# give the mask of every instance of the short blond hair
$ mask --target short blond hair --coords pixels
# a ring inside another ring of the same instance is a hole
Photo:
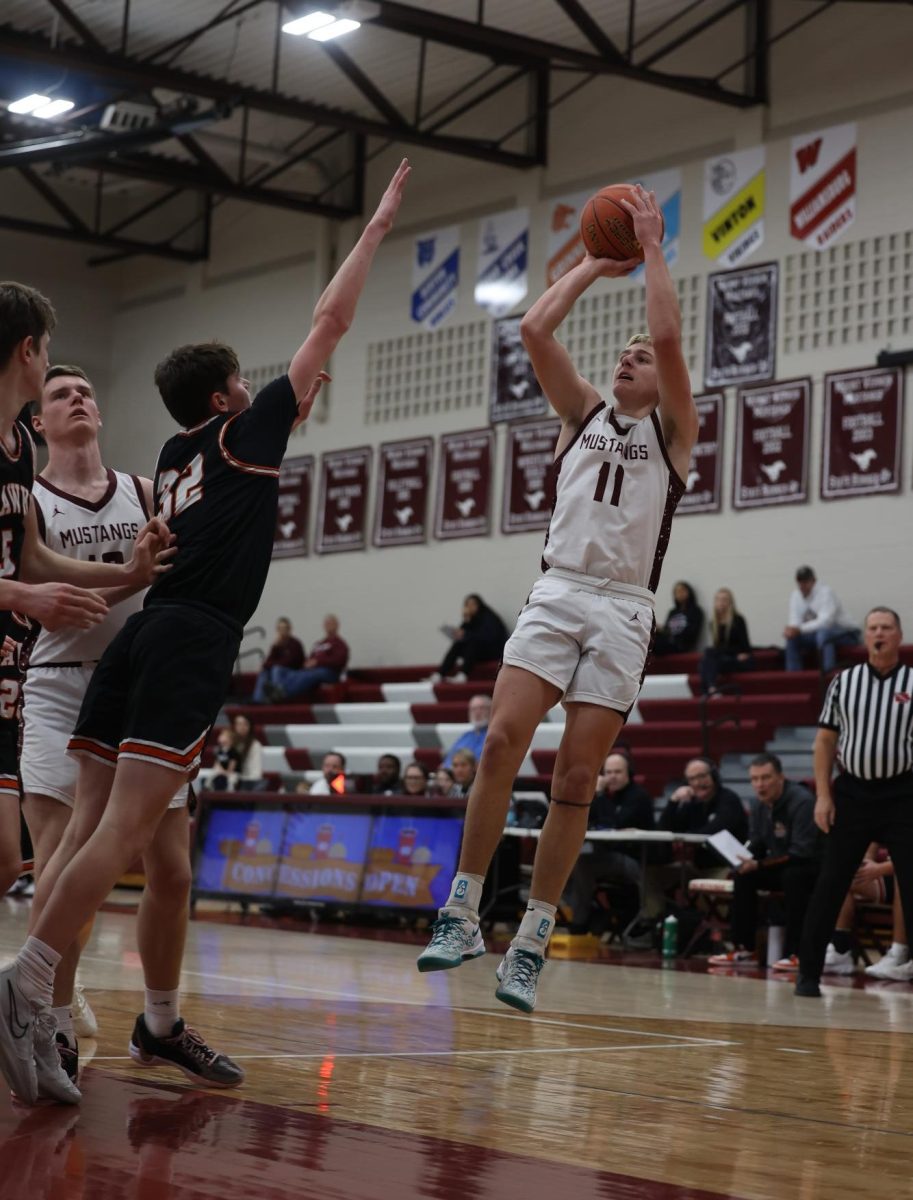
[[[637,344],[646,344],[652,346],[653,342],[652,336],[648,333],[636,333],[630,337],[626,344],[626,348],[629,348]]]

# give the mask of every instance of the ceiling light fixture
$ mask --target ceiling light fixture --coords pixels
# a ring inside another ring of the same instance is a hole
[[[328,12],[314,11],[287,23],[282,27],[282,31],[293,36],[307,36],[314,40],[327,41],[351,32],[360,27],[360,21],[348,18],[338,18]]]
[[[26,96],[9,104],[8,111],[17,114],[30,114],[36,109],[50,103],[50,97],[40,94],[34,93]]]
[[[340,19],[334,21],[332,25],[324,26],[309,34],[311,40],[327,41],[358,29],[361,23],[352,19]]]
[[[6,107],[9,112],[22,115],[28,115],[45,119],[51,119],[75,108],[75,102],[67,99],[54,99],[42,94],[34,93],[13,102]]]
[[[51,119],[69,111],[75,107],[74,101],[66,99],[55,99],[44,105],[33,110],[30,115],[44,119]]]

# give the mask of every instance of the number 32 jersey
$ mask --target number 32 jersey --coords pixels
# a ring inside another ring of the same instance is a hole
[[[656,591],[669,539],[673,515],[685,488],[669,458],[657,412],[638,421],[630,421],[601,402],[588,412],[577,432],[554,462],[554,503],[543,556],[543,569],[555,567],[592,577]]]
[[[287,375],[268,383],[248,409],[235,414],[218,414],[200,425],[173,436],[160,451],[154,483],[157,510],[176,537],[177,550],[172,569],[160,576],[147,593],[147,604],[163,601],[206,605],[243,626],[255,611],[264,587],[272,553],[278,503],[278,476],[293,421],[297,414],[297,400]]]

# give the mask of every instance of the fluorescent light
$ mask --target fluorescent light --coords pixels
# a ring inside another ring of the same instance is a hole
[[[320,11],[315,11],[289,22],[282,26],[282,32],[296,36],[310,34],[315,30],[336,23],[336,19],[333,15]]]
[[[31,94],[8,105],[8,111],[17,114],[27,114],[31,113],[36,109],[50,103],[50,98],[44,95],[38,94]]]
[[[75,107],[75,103],[71,100],[63,99],[57,99],[33,110],[30,115],[44,119],[50,119],[69,111]]]
[[[323,42],[353,31],[360,27],[361,22],[351,19],[340,19],[335,21],[330,25],[320,27],[308,35],[311,39]]]

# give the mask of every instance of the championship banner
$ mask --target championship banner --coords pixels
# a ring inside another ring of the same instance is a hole
[[[666,262],[670,266],[676,262],[679,256],[681,225],[682,183],[682,171],[676,168],[649,174],[632,181],[655,193],[657,202],[661,209],[664,221],[664,236],[662,246]],[[643,275],[645,269],[642,264],[632,272],[629,278],[636,279]]]
[[[765,150],[764,145],[705,160],[704,167],[703,223],[703,247],[706,256],[728,268],[735,267],[762,246],[764,239],[765,181]]]
[[[305,456],[285,460],[281,465],[278,483],[279,491],[277,517],[272,554],[272,559],[308,556],[308,533],[314,463],[314,456]]]
[[[529,211],[526,207],[482,219],[480,225],[478,259],[474,297],[476,304],[495,318],[502,317],[523,300],[528,292]]]
[[[434,534],[440,540],[490,535],[490,511],[494,431],[489,428],[441,436]]]
[[[699,417],[699,434],[693,449],[685,490],[676,510],[676,515],[717,512],[721,509],[722,489],[723,425],[725,397],[721,391],[711,394],[695,397],[694,401]]]
[[[369,477],[372,450],[369,446],[351,450],[332,452],[322,456],[315,548],[317,554],[364,550],[366,546],[366,523]]]
[[[359,897],[372,818],[367,814],[341,814],[306,811],[292,811],[288,815],[278,867],[275,896],[297,899],[332,900],[355,904]]]
[[[901,461],[903,430],[903,368],[882,369],[872,368],[825,375],[821,499],[828,500],[877,493],[899,492],[901,487]]]
[[[743,509],[805,502],[808,498],[808,465],[811,380],[806,378],[771,385],[740,390],[737,399],[736,455],[733,500],[735,509]]]
[[[389,905],[399,908],[437,908],[446,902],[461,835],[462,821],[453,817],[384,816],[374,818],[361,897],[362,904]]]
[[[411,440],[385,443],[380,446],[373,543],[376,548],[424,543],[427,539],[427,506],[433,441],[430,437]]]
[[[491,424],[542,415],[548,411],[548,403],[541,391],[528,355],[522,343],[520,332],[521,317],[507,317],[493,323],[489,420]]]
[[[586,202],[592,194],[591,190],[554,198],[549,205],[548,214],[546,286],[550,286],[584,259],[585,249],[580,234],[580,219]]]
[[[790,167],[790,230],[792,237],[817,250],[822,250],[842,235],[855,222],[856,206],[857,159],[856,153],[857,125],[851,123],[832,127],[792,139]]]
[[[432,331],[449,317],[456,307],[458,299],[459,267],[459,227],[454,226],[423,235],[415,239],[413,257],[411,307],[411,320]]]
[[[550,518],[549,491],[551,482],[550,475],[561,422],[552,418],[509,426],[508,430],[501,527],[504,535],[546,529]]]
[[[285,816],[282,811],[261,810],[254,813],[248,808],[241,810],[216,809],[210,812],[206,833],[206,844],[197,864],[195,884],[200,891],[228,892],[263,896],[272,894],[277,876],[279,853]]]
[[[776,369],[777,300],[778,296],[778,264],[771,263],[735,271],[709,274],[704,365],[704,387],[711,389],[730,383],[747,383],[772,379]]]

